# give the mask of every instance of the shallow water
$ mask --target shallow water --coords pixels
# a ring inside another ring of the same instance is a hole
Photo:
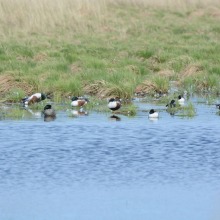
[[[116,118],[109,113],[97,113],[90,111],[85,115],[80,115],[74,118],[68,117],[67,112],[59,111],[56,119],[46,123],[40,112],[33,111],[30,116],[19,121],[11,120],[0,120],[0,219],[20,220],[39,219],[70,219],[95,220],[99,219],[112,220],[148,219],[157,220],[220,219],[220,168],[220,138],[218,130],[220,117],[214,105],[197,104],[197,98],[190,98],[197,106],[197,115],[193,118],[183,118],[176,116],[172,116],[165,111],[160,112],[160,120],[150,121],[147,113],[140,110],[144,109],[157,108],[164,108],[164,105],[135,101],[139,108],[137,116],[131,117],[120,115]]]

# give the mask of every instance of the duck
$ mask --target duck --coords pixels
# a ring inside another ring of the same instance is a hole
[[[48,116],[51,117],[55,117],[56,116],[56,112],[54,108],[50,105],[46,105],[44,108],[44,112],[43,112],[46,118]]]
[[[82,107],[86,105],[86,104],[90,101],[86,98],[73,97],[72,99],[71,106],[74,107]]]
[[[159,113],[157,111],[156,113],[154,109],[151,109],[149,113],[149,116],[147,117],[152,118],[158,118],[159,117]]]
[[[167,107],[171,107],[169,108],[176,107],[176,105],[175,100],[171,100],[172,101],[165,106]]]
[[[36,93],[27,98],[22,99],[22,102],[26,105],[35,104],[33,103],[39,102],[46,99],[46,95],[43,93]]]
[[[109,109],[113,111],[113,114],[115,114],[115,111],[119,109],[121,106],[121,102],[116,100],[113,98],[112,97],[109,101],[109,102],[107,106]]]
[[[220,104],[217,104],[216,106],[219,110],[220,108]]]
[[[178,98],[178,102],[179,104],[183,104],[185,100],[184,98],[179,95]]]

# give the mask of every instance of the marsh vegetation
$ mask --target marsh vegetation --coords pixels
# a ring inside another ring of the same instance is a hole
[[[93,0],[85,1],[75,1],[65,0],[61,1],[43,0],[36,1],[18,0],[0,0],[0,91],[1,101],[15,102],[23,96],[39,91],[53,96],[56,101],[61,101],[62,97],[77,96],[88,94],[103,98],[113,97],[127,99],[133,98],[134,93],[142,94],[167,93],[170,87],[169,80],[174,81],[179,88],[190,89],[194,91],[207,91],[219,94],[220,87],[219,83],[220,79],[220,42],[220,2],[215,0],[165,1],[158,0],[153,2],[140,0],[134,1]]]

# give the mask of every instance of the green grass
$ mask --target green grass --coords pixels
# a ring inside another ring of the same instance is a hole
[[[183,117],[187,117],[191,118],[196,116],[196,114],[197,110],[193,103],[190,102],[188,105],[189,106],[185,106],[181,107],[181,111],[177,116]]]
[[[119,113],[124,115],[128,115],[130,117],[136,116],[137,115],[138,107],[136,106],[132,103],[129,103],[124,106],[126,107],[122,106],[123,107],[119,110],[118,111]]]
[[[6,100],[10,102],[15,103],[21,102],[21,99],[24,98],[25,94],[23,90],[18,89],[14,89],[12,90],[7,92],[5,98]]]
[[[23,118],[25,110],[20,107],[22,106],[15,105],[11,108],[1,108],[0,111],[0,116],[5,119],[10,119],[19,120]]]
[[[18,30],[0,27],[1,36],[0,41],[0,76],[12,73],[18,83],[24,81],[34,90],[32,92],[41,92],[54,95],[55,100],[60,101],[63,96],[81,96],[87,93],[101,98],[116,97],[128,99],[132,98],[136,87],[148,79],[158,86],[157,92],[166,93],[169,88],[169,79],[181,80],[183,86],[187,89],[193,87],[193,91],[209,90],[219,92],[220,70],[220,42],[219,27],[217,23],[217,17],[210,17],[208,13],[201,17],[189,17],[190,12],[181,12],[165,10],[155,10],[148,8],[138,8],[129,6],[109,6],[104,20],[99,22],[91,17],[84,21],[89,23],[90,28],[85,30],[85,25],[80,28],[67,28],[55,27],[48,35],[47,30],[36,31],[26,31],[22,25]],[[12,88],[8,94],[1,93],[0,97],[6,95],[8,101],[17,102],[26,92],[26,88],[20,91],[16,88]],[[182,79],[181,75],[186,67],[195,64],[202,64],[202,69],[200,73]],[[167,70],[173,73],[172,77],[162,76],[156,76],[160,70]],[[90,88],[91,84],[98,84],[102,79],[104,83],[100,84],[95,91]],[[13,91],[19,91],[17,96]],[[0,88],[3,86],[0,80]]]

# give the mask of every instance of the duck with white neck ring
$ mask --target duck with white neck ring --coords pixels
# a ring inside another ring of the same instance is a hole
[[[154,109],[151,109],[149,113],[149,116],[147,117],[152,118],[158,118],[159,117],[159,113],[157,111],[156,113]]]

